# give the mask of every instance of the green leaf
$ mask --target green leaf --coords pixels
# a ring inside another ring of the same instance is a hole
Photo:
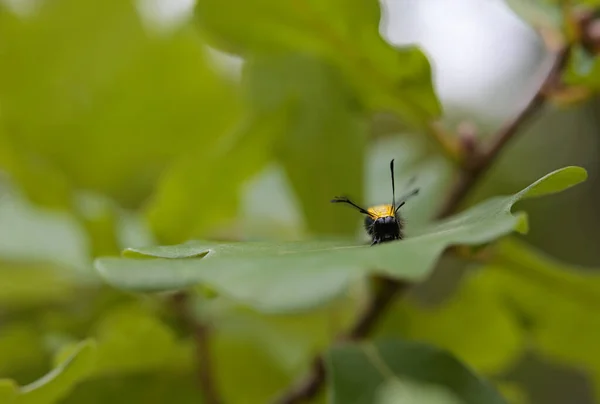
[[[281,132],[281,121],[283,117],[276,114],[266,116],[248,116],[238,128],[212,146],[208,145],[185,155],[168,170],[159,184],[157,191],[145,210],[156,239],[165,243],[177,243],[198,235],[212,231],[226,219],[230,219],[235,216],[238,203],[238,196],[240,184],[259,171],[272,157],[273,144]]]
[[[88,236],[90,247],[90,255],[94,257],[114,254],[120,250],[118,235],[119,231],[119,212],[115,203],[109,199],[98,195],[92,195],[80,192],[77,201],[74,212],[80,223],[85,230]]]
[[[406,380],[401,381],[393,379],[390,381],[386,382],[378,389],[376,394],[377,398],[377,404],[408,404],[412,403],[429,404],[462,404],[461,400],[457,399],[455,395],[445,389],[429,384],[416,383],[412,381]]]
[[[414,236],[398,242],[392,242],[374,247],[353,244],[345,240],[292,242],[288,243],[260,242],[219,243],[194,241],[181,245],[126,250],[123,258],[108,257],[96,260],[95,265],[102,277],[113,286],[133,291],[160,291],[186,287],[203,283],[223,294],[260,310],[271,312],[308,309],[332,299],[346,289],[351,282],[371,273],[384,273],[391,277],[417,282],[428,276],[439,256],[448,246],[458,244],[477,245],[486,243],[515,230],[525,231],[527,222],[524,213],[511,214],[511,206],[521,199],[559,192],[584,180],[587,174],[583,168],[567,167],[549,174],[513,196],[495,197],[448,219],[415,232]],[[130,259],[141,255],[157,259]]]
[[[89,375],[94,365],[95,359],[95,343],[89,339],[78,344],[71,354],[61,363],[50,372],[36,381],[32,383],[16,389],[16,386],[10,380],[4,379],[0,379],[0,398],[8,397],[13,399],[13,402],[20,404],[51,404],[57,402],[68,395],[75,385]],[[17,390],[16,397],[14,391]]]
[[[42,337],[34,325],[23,322],[15,322],[4,323],[0,332],[0,351],[2,354],[0,357],[0,374],[8,374],[15,375],[22,371],[26,371],[32,368],[44,367],[46,358]],[[0,400],[0,403],[4,402]]]
[[[374,343],[353,344],[334,347],[326,356],[326,367],[329,374],[329,393],[333,404],[344,403],[366,404],[376,402],[384,403],[427,402],[443,404],[457,403],[468,404],[501,404],[505,402],[489,383],[478,377],[447,352],[421,343],[398,340],[381,340]],[[428,402],[417,399],[401,401],[403,390],[405,394],[420,394],[420,398],[428,399]],[[406,382],[407,390],[402,389]],[[389,396],[397,400],[392,401]]]
[[[560,32],[563,27],[563,17],[560,3],[555,0],[507,0],[506,3],[515,13],[538,30],[547,30],[549,29]]]
[[[277,164],[270,164],[264,170],[247,184],[242,195],[240,214],[238,221],[239,232],[244,235],[246,240],[266,240],[270,239],[289,240],[298,240],[304,237],[306,229],[305,222],[297,203],[297,199],[281,166]]]
[[[41,263],[33,263],[18,261],[8,262],[0,260],[0,306],[11,309],[16,308],[29,308],[54,303],[64,303],[73,299],[80,283],[81,278],[68,269],[53,265]]]
[[[203,316],[211,325],[211,344],[217,365],[215,368],[216,380],[224,402],[239,403],[265,403],[269,402],[310,367],[311,358],[318,352],[325,351],[334,338],[352,321],[359,306],[355,299],[347,298],[313,312],[290,315],[265,315],[234,304],[230,301],[218,299],[203,304],[204,309],[209,305],[214,305],[210,313]],[[240,385],[239,380],[246,381]]]
[[[574,46],[571,53],[563,78],[567,84],[574,85],[581,85],[596,91],[600,90],[600,57],[590,54],[586,49],[581,46]]]
[[[197,20],[204,31],[214,39],[216,44],[229,51],[240,52],[246,56],[292,52],[314,55],[329,61],[339,68],[346,78],[362,95],[362,99],[373,108],[391,110],[399,114],[409,122],[422,124],[441,113],[441,107],[436,98],[431,80],[431,70],[427,58],[415,47],[395,49],[384,41],[379,34],[380,18],[380,5],[376,0],[354,0],[350,1],[334,0],[323,1],[313,0],[297,0],[286,2],[271,0],[257,0],[253,1],[235,0],[225,14],[222,3],[216,0],[199,0],[196,7]]]
[[[511,382],[504,381],[496,384],[496,386],[506,400],[511,404],[530,404],[530,401],[527,392],[522,385]]]
[[[342,192],[347,192],[360,200],[363,192],[364,151],[367,145],[367,124],[366,113],[358,104],[352,91],[346,85],[335,69],[315,58],[296,54],[255,58],[251,59],[246,65],[244,72],[244,82],[248,89],[250,103],[263,114],[282,105],[289,105],[285,128],[278,143],[277,154],[303,209],[309,230],[317,234],[354,233],[356,229],[355,214],[345,209],[332,211],[323,208],[323,202]]]
[[[18,386],[14,381],[6,379],[0,379],[0,402],[2,403],[11,404],[16,403],[18,395]]]
[[[119,404],[142,403],[162,403],[171,402],[179,404],[197,404],[202,403],[202,393],[197,385],[197,377],[194,371],[185,373],[168,371],[155,371],[157,372],[128,375],[118,375],[88,380],[78,385],[68,398],[62,400],[60,404],[104,404],[108,403]]]
[[[600,318],[597,314],[600,307],[600,277],[595,270],[564,264],[516,240],[505,240],[496,246],[493,260],[474,277],[481,288],[488,286],[490,291],[495,291],[496,299],[504,303],[530,336],[533,349],[539,353],[554,360],[583,368],[595,381],[596,396],[600,398],[600,357],[594,354],[600,335]],[[583,323],[586,331],[581,332]]]
[[[143,24],[133,0],[97,0],[82,2],[75,0],[42,1],[37,11],[24,21],[5,13],[0,14],[0,55],[0,102],[3,106],[0,127],[0,166],[11,174],[31,199],[45,206],[71,208],[73,192],[81,189],[97,191],[113,198],[127,207],[137,207],[150,195],[159,176],[184,150],[199,148],[216,140],[237,121],[239,102],[232,86],[223,81],[211,67],[203,52],[204,45],[194,30],[185,26],[167,35],[152,35]]]
[[[238,402],[268,402],[282,385],[284,386],[292,382],[292,375],[282,364],[279,358],[273,356],[268,345],[263,339],[257,338],[256,333],[261,326],[250,323],[233,330],[218,330],[213,334],[212,351],[219,364],[215,369],[215,374],[217,386],[224,396],[224,401],[233,403]],[[238,382],[244,380],[243,385]],[[273,342],[272,338],[266,341]]]
[[[169,368],[188,369],[193,361],[192,346],[188,343],[177,339],[174,331],[152,314],[135,304],[127,304],[114,307],[103,316],[95,328],[94,337],[97,342],[97,358],[96,365],[91,376],[95,377],[104,376],[123,375]],[[71,353],[73,346],[65,346],[57,356],[58,362]]]
[[[482,285],[468,279],[454,295],[440,307],[432,308],[423,308],[414,303],[405,303],[401,306],[404,320],[402,325],[398,325],[399,331],[403,337],[413,340],[423,341],[447,350],[479,372],[487,374],[498,374],[509,369],[522,355],[524,348],[524,333],[518,321],[496,295],[493,284]]]
[[[80,269],[82,273],[89,268],[91,261],[88,253],[85,236],[71,215],[61,212],[53,212],[34,206],[29,202],[12,186],[3,184],[0,188],[0,223],[0,254],[7,263],[15,262],[19,265],[37,267],[39,271],[45,266],[48,270],[73,268]],[[50,294],[56,294],[49,288],[43,292]],[[11,294],[6,288],[0,294]],[[31,277],[28,281],[35,283],[35,278]],[[0,275],[4,270],[5,265],[1,266]],[[11,272],[7,272],[7,276],[11,277]],[[61,290],[61,286],[57,286],[57,290]],[[20,229],[16,233],[13,229]],[[63,276],[67,274],[58,274]]]

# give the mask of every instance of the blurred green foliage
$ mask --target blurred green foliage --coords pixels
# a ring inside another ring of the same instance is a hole
[[[447,353],[423,344],[398,340],[384,340],[375,342],[333,348],[328,357],[328,367],[332,376],[330,381],[334,393],[332,402],[337,404],[351,402],[361,403],[415,402],[447,404],[458,403],[472,404],[479,403],[501,404],[505,402],[491,386],[480,380],[454,358]],[[425,394],[421,393],[412,383],[416,383],[433,385],[434,389],[420,387]],[[389,392],[391,383],[396,383],[395,392]],[[442,384],[446,389],[439,388]]]
[[[198,352],[198,338],[185,316],[207,326],[215,386],[225,403],[267,403],[307,371],[315,354],[327,352],[329,402],[345,403],[358,396],[367,402],[480,403],[528,403],[528,386],[512,382],[506,374],[529,351],[583,371],[600,399],[600,356],[594,353],[600,325],[597,313],[599,283],[596,274],[553,259],[506,235],[527,230],[526,215],[510,211],[520,199],[562,191],[586,179],[585,170],[574,166],[555,171],[514,195],[493,197],[441,222],[433,221],[452,185],[458,168],[431,142],[429,122],[444,116],[432,83],[430,62],[416,46],[394,47],[380,37],[381,9],[375,0],[236,0],[225,6],[215,0],[197,0],[193,16],[165,30],[147,23],[138,2],[118,0],[49,0],[37,2],[30,14],[19,14],[5,2],[0,3],[0,353],[0,403],[45,404],[204,402],[197,371],[206,361]],[[376,335],[392,338],[331,347],[337,336],[350,325],[370,295],[368,275],[378,273],[420,282],[430,278],[442,252],[449,246],[488,246],[466,274],[456,279],[457,288],[434,308],[409,295],[388,312]],[[360,214],[328,203],[334,195],[347,194],[361,204],[390,202],[388,162],[395,157],[398,196],[415,176],[422,192],[402,209],[409,239],[371,249],[356,242],[361,226]],[[565,83],[597,91],[598,56],[576,47],[565,75]],[[545,21],[550,11],[559,23],[540,24],[562,30],[563,10],[551,1],[528,3],[528,10]],[[239,77],[229,75],[219,67],[216,50],[244,57]],[[172,289],[189,286],[187,315],[174,305]]]

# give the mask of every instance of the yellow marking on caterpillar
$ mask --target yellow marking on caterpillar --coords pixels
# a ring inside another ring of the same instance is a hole
[[[374,219],[391,216],[395,216],[395,212],[393,206],[389,204],[384,204],[386,205],[379,205],[368,208],[367,210],[370,216]]]

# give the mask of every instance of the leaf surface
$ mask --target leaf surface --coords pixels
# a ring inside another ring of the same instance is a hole
[[[197,241],[175,246],[165,246],[126,250],[121,258],[112,257],[102,258],[95,262],[96,268],[104,279],[113,286],[134,291],[162,291],[204,284],[225,295],[261,310],[271,312],[302,310],[321,304],[334,298],[344,291],[351,282],[372,273],[382,273],[395,278],[417,282],[428,276],[440,255],[449,245],[480,245],[515,231],[525,232],[527,228],[526,216],[521,212],[513,215],[510,208],[521,199],[555,193],[568,188],[584,180],[587,174],[583,168],[567,167],[549,174],[513,196],[495,197],[443,221],[432,224],[414,232],[414,236],[401,241],[387,243],[373,247],[355,244],[347,240],[325,240],[282,243],[264,242],[217,243]]]

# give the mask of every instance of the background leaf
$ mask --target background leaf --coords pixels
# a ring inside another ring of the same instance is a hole
[[[447,350],[482,374],[491,378],[515,398],[511,402],[541,402],[557,392],[547,388],[531,391],[515,390],[513,385],[506,385],[506,374],[519,366],[534,354],[557,366],[561,364],[585,371],[592,380],[597,376],[598,356],[592,353],[600,328],[596,311],[600,304],[599,296],[600,280],[592,268],[583,268],[561,263],[514,237],[501,239],[488,250],[486,264],[480,267],[467,269],[457,289],[451,296],[436,302],[418,300],[413,297],[398,303],[386,317],[376,334],[385,337],[393,336],[430,343]],[[445,270],[457,270],[446,266]],[[534,377],[527,373],[525,378]]]
[[[272,146],[278,134],[280,117],[256,117],[252,116],[242,122],[240,126],[215,145],[203,147],[197,151],[184,156],[168,170],[158,187],[157,192],[147,206],[147,215],[151,227],[158,240],[167,243],[182,242],[197,234],[205,234],[211,231],[224,220],[234,218],[238,204],[238,190],[241,183],[250,177],[266,164],[271,156]]]
[[[106,313],[98,321],[94,335],[97,346],[97,360],[93,371],[91,375],[95,377],[111,375],[126,375],[168,368],[185,369],[191,366],[193,355],[193,346],[186,341],[179,341],[173,330],[148,311],[135,304],[125,304]],[[60,361],[72,351],[73,347],[66,345],[58,355],[56,360]]]
[[[266,114],[276,106],[289,104],[288,117],[280,140],[277,145],[277,157],[285,171],[303,209],[309,230],[314,233],[352,233],[356,231],[356,223],[350,219],[354,216],[346,210],[331,211],[322,207],[324,202],[341,192],[346,192],[360,199],[363,194],[364,150],[367,144],[367,116],[352,90],[346,86],[339,74],[333,67],[313,57],[296,54],[286,54],[252,59],[245,65],[244,78],[249,91],[249,97],[259,114]],[[343,153],[337,152],[343,147]]]
[[[592,55],[583,46],[574,46],[571,57],[565,73],[563,77],[566,83],[572,85],[582,85],[591,90],[600,91],[600,57]]]
[[[188,29],[181,29],[167,38],[156,40],[145,30],[133,2],[113,0],[81,3],[73,0],[41,2],[41,8],[27,20],[14,19],[7,13],[1,13],[0,33],[3,39],[0,49],[3,59],[12,62],[0,64],[0,100],[2,106],[0,166],[16,178],[31,199],[48,206],[70,208],[73,190],[92,189],[114,198],[127,207],[137,207],[149,195],[160,172],[183,150],[200,147],[215,140],[235,122],[236,95],[231,87],[220,78],[208,63],[197,35]]]
[[[398,340],[384,340],[371,343],[348,345],[333,348],[327,355],[327,368],[330,375],[329,386],[329,393],[333,403],[370,403],[377,402],[377,395],[381,393],[384,383],[395,383],[393,394],[398,401],[387,402],[416,402],[414,401],[400,401],[402,394],[414,394],[414,382],[435,385],[436,390],[427,394],[443,394],[442,398],[438,397],[432,402],[439,403],[458,403],[473,404],[481,403],[500,404],[505,403],[501,396],[486,382],[480,379],[456,359],[447,353],[423,344]],[[407,390],[402,389],[404,380],[408,380]],[[440,392],[440,387],[446,389]]]
[[[430,67],[426,57],[415,47],[395,49],[384,41],[379,34],[380,15],[379,2],[372,0],[355,0],[351,2],[335,0],[322,1],[302,0],[283,3],[271,0],[261,0],[249,2],[236,0],[230,12],[223,15],[220,2],[213,0],[202,0],[197,2],[196,17],[202,29],[220,46],[227,50],[246,54],[269,54],[285,52],[296,52],[318,56],[334,63],[370,106],[376,109],[392,110],[410,122],[423,125],[427,119],[437,116],[442,111],[432,88]]]
[[[84,341],[78,345],[66,359],[50,372],[43,377],[32,383],[22,387],[18,390],[18,394],[15,398],[19,404],[49,404],[54,403],[66,396],[78,382],[87,376],[93,367],[95,358],[95,344],[91,341]],[[14,391],[9,380],[3,379],[0,382],[0,394],[10,398]]]
[[[511,7],[514,12],[534,27],[540,29],[544,30],[548,29],[553,30],[560,30],[563,26],[563,19],[562,12],[559,1],[549,0],[507,0],[507,4]]]
[[[520,323],[497,296],[492,283],[483,284],[466,279],[457,292],[441,303],[426,305],[410,299],[405,299],[397,304],[395,308],[387,317],[378,334],[386,337],[395,336],[428,343],[447,350],[482,374],[491,375],[500,374],[515,364],[525,350],[525,333],[521,328]]]
[[[0,379],[0,402],[11,404],[17,401],[18,394],[18,386],[11,380],[4,379]]]
[[[33,307],[41,305],[68,301],[72,299],[78,288],[84,282],[77,282],[83,279],[81,275],[70,273],[64,268],[43,263],[27,263],[15,261],[11,262],[0,262],[0,283],[2,287],[0,291],[0,304],[4,307]]]
[[[589,369],[593,377],[597,377],[600,364],[598,355],[593,354],[595,342],[600,334],[600,318],[596,313],[600,304],[599,296],[600,284],[600,277],[588,269],[576,267],[557,262],[544,254],[514,240],[507,240],[497,246],[494,260],[487,266],[475,278],[479,284],[493,285],[497,299],[505,304],[530,337],[533,344],[533,350],[558,361]],[[596,396],[600,397],[600,392],[596,391]]]
[[[451,393],[447,390],[431,385],[416,383],[412,381],[405,380],[400,381],[392,380],[385,383],[377,390],[377,404],[405,404],[418,402],[425,404],[461,404],[462,401],[458,399]]]
[[[30,369],[43,369],[45,365],[45,351],[43,345],[43,339],[33,325],[22,322],[14,321],[3,326],[0,332],[0,352],[2,352],[0,359],[0,374],[9,374],[19,376],[24,372],[25,374]],[[31,377],[34,379],[37,375]]]
[[[183,404],[196,404],[202,402],[201,392],[196,385],[196,374],[186,373],[158,372],[101,378],[89,380],[79,384],[71,394],[60,404],[102,404],[107,402],[116,403],[154,402],[159,403],[171,401]]]

